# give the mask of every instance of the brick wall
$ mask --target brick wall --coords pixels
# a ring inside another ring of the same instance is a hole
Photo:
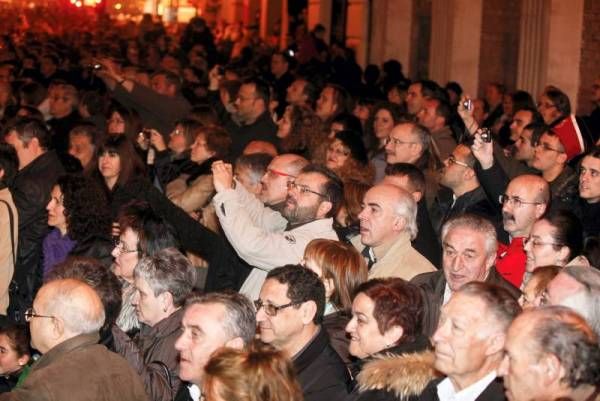
[[[510,91],[515,90],[518,58],[518,45],[520,10],[521,1],[517,0],[484,0],[483,6],[479,80],[479,92],[481,96],[487,82],[499,82],[505,84]]]
[[[583,31],[580,68],[580,80],[579,95],[577,101],[577,110],[578,114],[588,114],[591,110],[592,106],[590,102],[591,86],[594,80],[600,76],[600,1],[596,0],[586,0],[584,4]]]

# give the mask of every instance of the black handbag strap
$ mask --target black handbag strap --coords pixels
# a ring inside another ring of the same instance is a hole
[[[13,258],[13,262],[16,268],[16,255],[15,248],[13,230],[14,232],[14,216],[11,208],[7,201],[0,199],[0,202],[4,203],[6,206],[8,210],[10,226],[10,237],[12,254]]]

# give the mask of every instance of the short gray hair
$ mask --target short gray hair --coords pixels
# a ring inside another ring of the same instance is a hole
[[[231,339],[240,337],[247,346],[254,338],[256,329],[256,319],[254,307],[247,297],[236,292],[229,291],[223,292],[216,292],[199,295],[192,295],[186,301],[186,309],[193,305],[206,304],[217,304],[222,305],[225,309],[225,314],[223,317],[222,323],[224,330]]]
[[[563,272],[571,277],[584,287],[583,291],[580,291],[560,301],[560,305],[567,306],[583,316],[595,332],[600,336],[600,271],[593,267],[583,266],[567,266],[560,272]]]
[[[169,292],[172,295],[174,306],[182,306],[186,298],[191,292],[196,280],[196,269],[189,260],[189,259],[175,248],[166,248],[156,253],[152,256],[145,257],[140,260],[136,266],[134,272],[134,277],[144,279],[152,290],[155,297],[165,292]]]
[[[105,320],[105,312],[101,299],[95,290],[89,285],[82,281],[74,279],[57,279],[50,282],[41,287],[38,297],[41,293],[44,297],[44,314],[62,319],[65,327],[68,331],[74,334],[83,334],[98,333]]]
[[[415,239],[418,233],[417,218],[417,205],[412,196],[406,191],[396,186],[399,196],[394,200],[393,209],[397,216],[405,219],[406,223],[406,230],[409,232],[411,241]]]
[[[598,338],[594,331],[582,317],[569,308],[562,306],[546,306],[528,310],[522,315],[523,318],[530,317],[536,320],[532,332],[532,338],[535,342],[539,353],[549,353],[555,356],[560,362],[565,371],[565,376],[562,380],[573,389],[586,384],[596,386],[600,381],[600,349],[598,345]]]
[[[492,223],[487,219],[476,214],[464,213],[451,218],[443,225],[441,232],[441,238],[444,243],[445,238],[450,231],[456,228],[467,228],[484,236],[485,242],[486,252],[488,256],[495,255],[497,250],[497,236],[496,231]]]

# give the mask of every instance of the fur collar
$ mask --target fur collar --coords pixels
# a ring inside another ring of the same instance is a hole
[[[362,392],[369,390],[382,390],[394,393],[398,399],[404,400],[411,396],[419,395],[431,380],[439,376],[433,367],[434,355],[430,350],[422,352],[408,353],[397,355],[389,353],[376,356],[374,359],[366,363],[357,377],[359,391]]]

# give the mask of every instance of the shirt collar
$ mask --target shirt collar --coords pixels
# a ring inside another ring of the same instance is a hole
[[[437,385],[437,393],[440,401],[475,401],[485,390],[492,381],[496,378],[497,374],[495,370],[489,373],[481,379],[468,387],[457,392],[454,387],[450,379],[446,378]]]

